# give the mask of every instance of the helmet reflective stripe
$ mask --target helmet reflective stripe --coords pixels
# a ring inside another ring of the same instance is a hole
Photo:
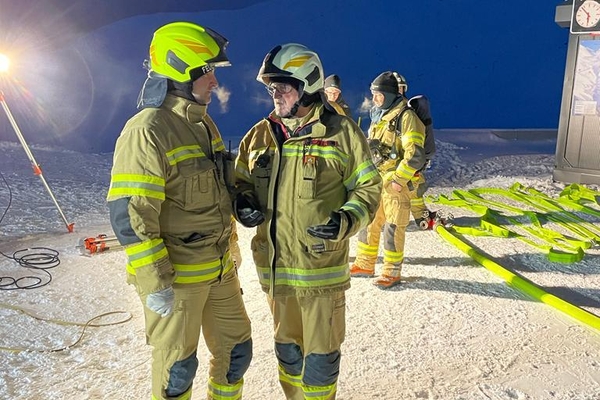
[[[301,82],[301,88],[305,94],[313,94],[323,89],[324,78],[322,64],[317,54],[302,45],[294,43],[290,43],[274,47],[266,56],[257,76],[258,81],[268,85],[271,78],[278,77],[283,77],[294,78]]]
[[[214,31],[189,22],[175,22],[163,26],[155,31],[150,48],[151,69],[156,73],[178,82],[187,82],[192,80],[191,71],[206,66],[213,67],[231,65],[225,53],[228,42],[224,37]]]
[[[393,73],[396,78],[398,82],[399,89],[401,90],[401,94],[403,91],[405,94],[408,90],[408,85],[403,75],[400,74],[396,72]]]
[[[310,56],[300,56],[293,59],[290,59],[283,68],[284,70],[289,68],[292,67],[300,67],[306,63],[310,58]]]

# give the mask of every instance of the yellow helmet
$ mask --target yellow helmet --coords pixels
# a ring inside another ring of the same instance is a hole
[[[229,41],[213,30],[188,22],[175,22],[164,25],[155,31],[150,47],[150,68],[156,73],[180,83],[192,81],[209,71],[214,67],[231,65],[225,53]]]

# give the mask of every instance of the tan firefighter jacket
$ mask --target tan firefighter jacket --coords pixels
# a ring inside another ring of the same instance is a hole
[[[371,159],[367,142],[361,130],[350,118],[340,115],[318,103],[312,117],[296,130],[295,135],[290,137],[279,119],[274,113],[251,128],[242,140],[236,162],[236,176],[238,191],[255,196],[267,220],[258,227],[251,245],[261,287],[273,296],[317,294],[345,290],[350,286],[348,262],[349,238],[370,223],[379,204],[381,179]],[[307,228],[313,225],[326,224],[331,212],[341,210],[349,212],[353,226],[334,241],[320,239],[308,235]],[[278,145],[278,137],[283,146]]]
[[[377,166],[385,180],[393,180],[405,186],[409,181],[419,179],[416,175],[425,165],[426,161],[424,148],[425,132],[425,127],[413,110],[403,111],[409,106],[404,98],[383,115],[379,122],[371,124],[368,133],[369,141],[376,140],[380,141],[380,148],[385,160]]]
[[[193,283],[214,281],[234,266],[229,259],[228,243],[231,232],[231,200],[224,177],[230,171],[229,185],[233,184],[233,161],[228,161],[219,131],[206,112],[206,107],[184,98],[168,95],[160,108],[145,108],[128,121],[116,143],[108,199],[112,226],[128,257],[127,271],[130,279],[135,279],[144,292],[151,293],[169,286],[173,283]]]

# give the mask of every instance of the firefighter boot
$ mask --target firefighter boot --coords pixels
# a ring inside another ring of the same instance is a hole
[[[362,268],[358,265],[357,264],[353,264],[350,268],[350,276],[353,277],[357,277],[372,278],[374,275],[374,270],[370,270]]]
[[[393,287],[401,283],[401,278],[400,276],[396,277],[394,277],[382,274],[381,276],[374,280],[373,284],[377,287],[381,289],[388,289]]]

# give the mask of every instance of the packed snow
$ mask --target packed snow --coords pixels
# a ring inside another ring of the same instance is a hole
[[[432,231],[420,231],[412,222],[407,235],[403,284],[391,290],[378,290],[369,279],[353,279],[347,298],[347,324],[337,398],[344,400],[382,399],[497,400],[600,400],[600,336],[597,330],[519,292]],[[0,366],[0,399],[150,399],[150,349],[145,343],[142,306],[133,288],[125,284],[125,255],[119,250],[91,256],[81,255],[77,247],[79,239],[112,233],[105,200],[109,182],[112,154],[85,154],[34,145],[32,151],[67,220],[75,223],[75,232],[70,234],[39,177],[33,174],[26,154],[18,143],[0,142],[0,218],[0,251],[8,256],[23,249],[44,247],[33,252],[58,252],[60,263],[46,272],[22,267],[13,260],[0,256]],[[506,188],[519,181],[555,198],[567,184],[552,181],[555,140],[505,140],[487,131],[476,132],[456,131],[438,135],[438,155],[427,176],[431,185],[428,196],[450,195],[453,190],[485,187]],[[520,274],[562,298],[600,316],[600,252],[597,246],[586,250],[583,260],[572,263],[550,262],[544,253],[513,238],[464,237],[465,241],[502,266]],[[245,378],[244,398],[254,400],[284,399],[277,378],[277,366],[273,348],[272,323],[264,293],[260,290],[251,256],[250,243],[253,231],[239,226],[240,244],[244,258],[239,273],[253,330],[254,357]],[[208,352],[201,346],[193,399],[205,399]],[[429,207],[454,214],[456,226],[479,226],[479,217],[467,211],[434,204]],[[39,281],[29,278],[18,281],[19,286],[36,285],[40,287],[16,290],[12,280],[27,276],[39,277]],[[352,239],[351,260],[356,255],[356,238]],[[600,219],[590,219],[597,227]]]

